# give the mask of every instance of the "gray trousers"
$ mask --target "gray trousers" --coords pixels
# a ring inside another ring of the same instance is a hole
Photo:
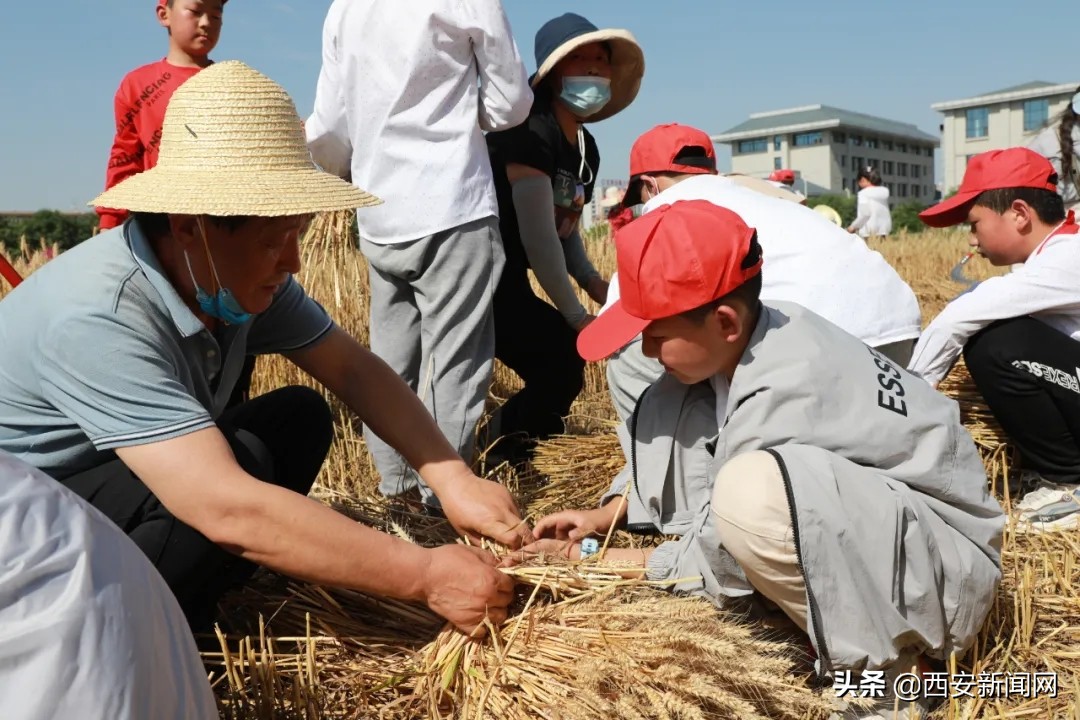
[[[470,463],[474,452],[476,426],[481,418],[492,374],[495,348],[493,297],[505,260],[497,218],[489,217],[414,241],[381,246],[361,238],[360,247],[369,263],[370,287],[370,349],[389,364],[418,394],[451,445]],[[397,495],[417,486],[426,502],[435,502],[433,494],[399,453],[365,427],[364,436],[381,478],[380,491],[385,496]]]

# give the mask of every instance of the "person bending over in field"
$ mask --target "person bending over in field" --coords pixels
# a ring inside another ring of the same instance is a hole
[[[158,166],[114,186],[93,203],[135,213],[123,226],[86,241],[36,272],[0,303],[0,448],[48,474],[89,501],[123,529],[154,562],[196,631],[209,627],[219,596],[261,565],[304,580],[422,602],[468,632],[487,618],[500,621],[511,598],[512,584],[489,553],[457,544],[428,550],[365,527],[306,497],[332,442],[332,417],[320,393],[300,386],[281,388],[223,412],[246,353],[280,353],[331,391],[406,458],[440,499],[448,520],[461,532],[515,545],[531,537],[506,489],[475,476],[443,436],[422,403],[396,373],[335,324],[292,277],[299,269],[299,238],[314,213],[370,206],[379,200],[312,165],[293,101],[276,83],[237,61],[204,69],[177,90],[166,113]]]
[[[1048,531],[1080,527],[1080,293],[1080,230],[1071,211],[1066,215],[1057,174],[1050,161],[1028,148],[1013,148],[976,155],[969,163],[958,193],[919,215],[931,227],[946,227],[966,223],[971,227],[970,245],[995,266],[1020,265],[1008,275],[989,279],[950,303],[929,325],[916,348],[910,369],[936,387],[962,354],[975,386],[1022,456],[1021,491],[1029,491],[1015,507],[1019,530]]]
[[[762,255],[756,232],[732,211],[701,200],[684,200],[653,210],[627,225],[616,237],[620,298],[582,332],[577,348],[588,361],[605,358],[641,332],[644,355],[658,359],[667,372],[646,390],[630,421],[633,461],[615,478],[599,509],[556,513],[536,523],[537,540],[525,552],[563,552],[573,559],[582,557],[581,538],[622,525],[680,536],[649,550],[607,550],[608,558],[643,565],[639,573],[681,592],[705,596],[720,605],[755,592],[777,605],[810,638],[822,678],[881,670],[889,677],[963,651],[972,644],[992,603],[1000,577],[1001,507],[988,493],[985,472],[973,440],[961,424],[957,405],[880,353],[818,315],[792,302],[760,302]],[[838,708],[836,717],[877,717],[895,702],[890,690],[876,709]]]

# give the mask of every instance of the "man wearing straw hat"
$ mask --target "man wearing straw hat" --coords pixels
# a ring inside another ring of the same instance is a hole
[[[667,373],[644,393],[631,420],[632,461],[616,479],[589,527],[566,515],[543,519],[536,528],[557,535],[525,550],[561,549],[575,559],[594,551],[593,543],[562,542],[592,531],[604,532],[624,522],[680,537],[649,550],[610,550],[610,559],[640,562],[648,579],[721,603],[755,591],[777,605],[811,639],[820,676],[837,680],[885,672],[877,711],[843,717],[890,718],[894,699],[889,681],[931,657],[942,661],[971,647],[992,604],[1000,577],[1001,508],[989,494],[984,469],[974,442],[961,423],[956,404],[837,326],[793,302],[761,302],[762,250],[756,233],[736,213],[703,200],[680,200],[652,211],[626,226],[617,237],[620,298],[579,335],[578,350],[590,362],[607,357],[641,333],[645,355],[660,360]],[[907,707],[897,718],[915,717]]]
[[[504,263],[495,191],[483,133],[511,128],[526,119],[533,97],[522,61],[500,0],[334,0],[323,28],[323,61],[312,115],[305,124],[309,146],[316,164],[379,195],[385,204],[358,212],[360,248],[368,262],[370,282],[370,342],[372,351],[387,362],[421,397],[452,446],[466,459],[472,460],[477,426],[482,416],[494,365],[495,343],[493,297]],[[395,449],[367,427],[364,436],[381,478],[380,491],[389,497],[417,488],[427,505],[437,504],[431,490]]]
[[[473,475],[408,386],[389,367],[338,327],[292,278],[299,268],[298,239],[314,213],[374,205],[377,198],[313,166],[293,102],[277,84],[241,63],[227,61],[204,70],[177,90],[166,113],[158,165],[117,185],[93,202],[134,212],[133,220],[81,244],[32,275],[0,303],[0,448],[62,482],[114,520],[154,562],[196,630],[209,626],[220,594],[261,566],[314,582],[423,602],[465,630],[504,616],[513,587],[488,554],[462,545],[424,549],[360,525],[307,497],[334,435],[329,407],[318,392],[298,386],[282,388],[223,412],[246,353],[280,353],[340,398],[362,421],[402,453],[441,500],[447,517],[459,531],[515,545],[529,536],[506,489]]]

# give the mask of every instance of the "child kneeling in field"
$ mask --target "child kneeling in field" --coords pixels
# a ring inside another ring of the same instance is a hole
[[[875,670],[897,672],[968,649],[982,625],[1000,579],[1000,543],[1004,520],[1001,507],[988,493],[985,472],[972,439],[960,423],[957,405],[849,334],[796,303],[760,303],[762,253],[755,233],[733,211],[692,199],[656,209],[626,226],[616,238],[620,300],[581,332],[577,349],[588,360],[599,361],[642,332],[644,353],[659,360],[667,372],[644,392],[630,421],[632,457],[596,510],[562,512],[540,520],[531,550],[582,556],[580,538],[624,524],[681,536],[650,550],[607,550],[607,559],[640,561],[647,579],[669,583],[677,591],[706,596],[717,604],[756,592],[774,602],[810,637],[821,677]],[[892,709],[891,687],[881,703]]]

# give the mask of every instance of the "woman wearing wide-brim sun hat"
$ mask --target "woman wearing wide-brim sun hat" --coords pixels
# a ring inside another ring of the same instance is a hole
[[[637,95],[645,68],[643,51],[629,30],[599,28],[580,15],[567,13],[542,25],[535,38],[536,71],[530,80],[536,98],[529,118],[517,128],[488,135],[500,214],[500,225],[507,261],[495,295],[496,357],[521,377],[526,386],[503,405],[488,433],[501,439],[495,453],[514,462],[526,459],[535,441],[563,431],[563,420],[584,384],[584,362],[576,353],[576,333],[594,318],[581,303],[570,278],[600,305],[606,300],[607,284],[588,259],[577,227],[584,207],[591,200],[600,160],[596,144],[585,125],[609,118],[627,107]],[[531,287],[527,270],[531,269],[554,307],[538,297]]]

